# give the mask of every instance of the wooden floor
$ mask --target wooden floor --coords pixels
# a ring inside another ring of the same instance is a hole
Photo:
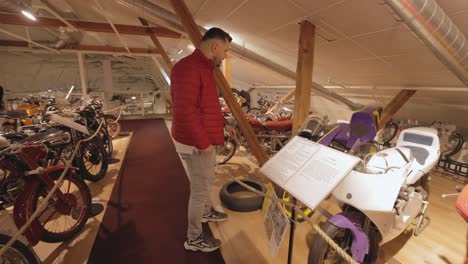
[[[380,249],[378,263],[455,263],[463,263],[467,250],[467,225],[460,215],[454,210],[455,198],[441,198],[441,194],[455,192],[455,185],[467,183],[459,178],[435,170],[431,173],[430,190],[430,204],[428,208],[428,214],[432,219],[431,223],[422,234],[417,237],[412,235],[412,226],[400,236],[384,245]],[[228,221],[215,224],[209,223],[214,234],[223,241],[222,253],[226,263],[287,263],[289,232],[285,235],[278,256],[272,257],[270,252],[260,211],[245,213],[234,212],[226,210],[230,217]],[[229,175],[233,175],[237,178],[251,178],[266,182],[258,172],[257,166],[244,156],[237,154],[229,164],[218,166],[215,186],[212,196],[219,204],[218,191],[224,183],[230,180]],[[312,229],[307,223],[302,223],[297,226],[294,244],[293,263],[307,263],[308,245],[314,236]],[[333,214],[340,211],[332,197],[320,204]],[[324,220],[323,216],[316,214],[312,219],[317,223]]]

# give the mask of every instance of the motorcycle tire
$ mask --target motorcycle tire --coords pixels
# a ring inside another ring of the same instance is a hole
[[[42,231],[41,240],[45,242],[52,243],[64,242],[73,238],[83,229],[89,217],[90,213],[92,199],[89,187],[86,184],[83,179],[74,174],[70,173],[69,175],[66,175],[62,186],[68,191],[63,193],[68,196],[72,202],[77,203],[77,197],[74,195],[79,195],[79,197],[82,202],[81,207],[78,207],[70,208],[70,212],[65,213],[59,212],[59,208],[65,205],[60,204],[58,198],[56,201],[52,198],[49,202],[49,207],[45,209],[42,215],[38,217],[38,219],[42,227]],[[76,222],[74,225],[63,231],[56,231],[58,225],[56,222],[48,227],[54,227],[54,230],[49,230],[46,226],[47,222],[51,220],[52,216],[56,216],[58,212],[58,217],[64,217],[63,220],[68,223],[72,222]],[[44,197],[48,194],[48,190],[46,190],[44,185],[40,185],[40,187],[36,189],[32,202],[32,210],[31,215],[35,211],[39,204],[39,199]],[[49,174],[50,177],[55,180],[59,178],[62,172],[62,170]],[[56,211],[51,214],[44,215],[48,210],[48,208]],[[75,188],[71,191],[71,187],[72,182]],[[73,211],[73,209],[79,209],[79,211]],[[44,219],[40,217],[44,216]]]
[[[105,149],[109,160],[112,158],[113,150],[113,143],[111,138],[109,134],[104,131],[101,131],[99,135],[100,135],[100,137]]]
[[[449,138],[449,142],[451,142],[453,140],[457,141],[456,142],[456,147],[452,149],[452,150],[448,152],[443,154],[445,158],[448,158],[453,156],[457,154],[462,148],[464,144],[464,139],[461,135],[457,133],[453,133]]]
[[[38,260],[30,247],[21,242],[22,241],[16,240],[12,245],[2,256],[3,263],[27,264],[39,264]],[[0,249],[9,242],[11,238],[9,235],[0,234]]]
[[[92,140],[91,142],[83,142],[80,146],[78,153],[75,158],[75,162],[78,169],[78,173],[83,179],[95,182],[100,180],[106,175],[108,167],[109,159],[107,152],[100,138]],[[88,168],[86,164],[87,161],[92,163],[92,165],[96,165],[100,162],[100,168],[95,172]]]
[[[320,228],[333,240],[343,248],[348,248],[347,253],[351,255],[350,249],[352,241],[352,234],[350,230],[340,228],[330,223],[326,222]],[[327,255],[332,248],[329,245],[323,238],[317,234],[313,242],[309,251],[308,260],[308,264],[318,264],[325,263],[324,260]],[[370,227],[369,234],[369,252],[365,257],[363,263],[376,263],[378,255],[379,247],[379,235],[374,227]],[[332,263],[345,263],[347,262],[343,259],[335,252],[337,259],[335,258]],[[339,237],[341,235],[344,237]]]
[[[234,155],[236,151],[237,147],[237,141],[233,139],[232,139],[225,142],[224,146],[216,148],[216,161],[218,165],[220,165],[224,164],[230,160]],[[224,156],[224,151],[228,146],[228,151]],[[219,160],[218,158],[219,155]]]
[[[246,196],[242,196],[236,195],[236,193],[248,191],[242,186],[238,183],[234,181],[230,181],[223,186],[220,191],[220,199],[227,208],[234,211],[243,212],[249,212],[258,210],[262,208],[264,198],[263,196],[252,193],[252,195]],[[256,181],[244,179],[243,178],[242,182],[264,193],[266,192],[266,188],[263,184]]]

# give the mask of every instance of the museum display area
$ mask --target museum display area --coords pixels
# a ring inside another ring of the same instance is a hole
[[[468,47],[465,40],[468,35],[467,4],[465,0],[314,0],[189,0],[0,0],[0,89],[0,263],[390,263],[468,263]]]

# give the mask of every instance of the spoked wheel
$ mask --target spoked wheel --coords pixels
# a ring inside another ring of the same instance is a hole
[[[107,130],[108,130],[109,135],[112,139],[117,138],[121,130],[121,126],[119,122],[115,122],[115,118],[110,117],[106,117]]]
[[[5,264],[37,264],[39,263],[31,249],[26,245],[21,242],[22,241],[17,240],[13,244],[0,258],[0,263]],[[6,235],[0,234],[0,249],[10,241],[11,237]]]
[[[93,140],[93,141],[81,143],[79,151],[75,158],[75,160],[79,169],[80,176],[87,180],[95,182],[101,179],[105,176],[107,172],[109,159],[105,148],[100,140]]]
[[[108,158],[110,159],[112,158],[113,150],[113,144],[112,140],[110,136],[106,131],[102,130],[100,133],[100,137],[107,154]]]
[[[80,232],[86,223],[89,217],[89,211],[91,208],[91,196],[90,191],[84,180],[71,173],[65,176],[65,178],[59,189],[65,195],[63,200],[54,195],[48,202],[48,206],[38,218],[42,228],[42,235],[41,240],[49,243],[62,242],[71,239]],[[48,192],[42,184],[36,191],[32,203],[33,212],[39,206],[47,195]],[[49,175],[52,179],[57,180],[63,171],[61,170]]]
[[[318,235],[314,240],[309,252],[308,261],[309,264],[339,264],[347,262],[321,237]],[[327,222],[321,228],[330,238],[350,255],[351,255],[351,248],[353,240],[353,235],[349,229],[343,229]],[[368,253],[365,257],[363,263],[376,263],[378,252],[378,243],[377,233],[372,226],[369,231],[369,240],[370,244]]]
[[[220,146],[216,148],[216,161],[218,165],[224,164],[230,160],[234,155],[237,148],[237,144],[236,140],[231,138],[226,138],[223,146]]]

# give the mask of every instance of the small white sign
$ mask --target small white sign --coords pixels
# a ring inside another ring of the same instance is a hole
[[[276,202],[270,202],[263,205],[267,208],[262,208],[265,209],[264,225],[269,243],[270,248],[273,259],[278,255],[279,249],[286,232],[289,223],[289,219],[286,215],[280,203]],[[270,183],[267,194],[277,197]],[[269,200],[268,198],[264,200]]]
[[[272,158],[261,167],[260,171],[266,175],[274,182],[280,186],[310,208],[315,209],[319,204],[360,161],[358,157],[352,156],[306,139],[296,136]]]

